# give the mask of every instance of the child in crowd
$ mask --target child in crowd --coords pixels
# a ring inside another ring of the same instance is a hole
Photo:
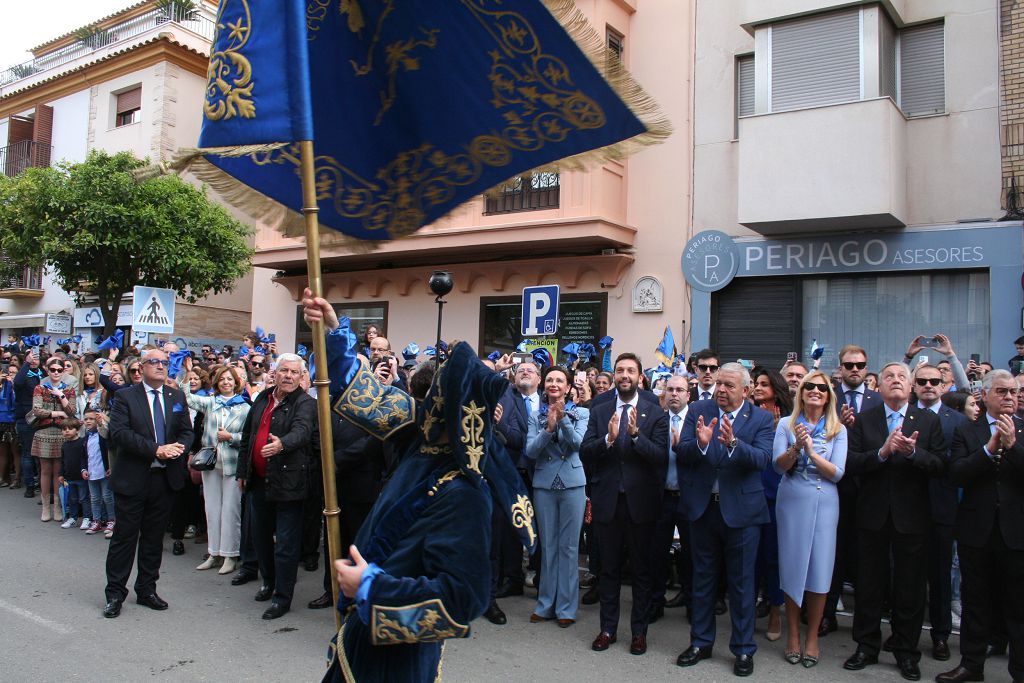
[[[64,530],[76,525],[78,519],[82,518],[83,528],[88,528],[90,522],[88,509],[89,503],[88,484],[83,479],[83,473],[87,468],[87,457],[84,440],[79,438],[82,422],[74,418],[64,418],[60,422],[63,437],[61,469],[59,479],[61,486],[67,483],[68,487],[66,508],[64,512],[65,519],[61,526]]]
[[[92,522],[85,534],[96,534],[103,529],[105,538],[112,538],[115,521],[113,495],[108,480],[110,473],[106,440],[100,436],[98,429],[98,418],[95,410],[86,409],[84,413],[86,463],[82,470],[82,477],[88,481],[89,491],[92,507]]]

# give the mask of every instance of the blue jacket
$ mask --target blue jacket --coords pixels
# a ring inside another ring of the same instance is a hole
[[[0,423],[13,423],[17,420],[16,401],[14,387],[12,382],[5,380],[0,383]]]
[[[589,422],[589,412],[586,408],[576,407],[566,413],[553,433],[546,430],[547,416],[539,414],[529,417],[528,432],[525,455],[535,462],[533,477],[533,488],[552,489],[556,478],[560,479],[565,488],[574,488],[586,485],[586,478],[579,452]]]
[[[721,511],[726,524],[733,528],[747,527],[770,522],[761,474],[771,464],[774,433],[772,414],[746,401],[739,408],[733,426],[733,433],[738,442],[730,457],[727,447],[717,440],[718,426],[705,454],[700,451],[696,435],[697,418],[703,416],[705,425],[718,418],[720,411],[715,400],[703,400],[690,405],[676,449],[681,496],[681,508],[690,521],[696,521],[703,515],[710,501],[714,480],[718,478]]]

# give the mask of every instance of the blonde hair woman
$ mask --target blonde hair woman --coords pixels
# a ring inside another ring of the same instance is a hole
[[[792,415],[778,421],[773,450],[775,470],[784,475],[779,486],[776,504],[780,566],[780,583],[785,596],[788,635],[784,658],[791,664],[801,663],[807,669],[817,664],[820,654],[818,631],[833,573],[839,506],[836,484],[844,474],[847,451],[847,433],[836,412],[836,397],[827,374],[816,370],[804,377],[797,391]],[[806,598],[808,621],[805,647],[801,653],[799,628],[801,607]]]

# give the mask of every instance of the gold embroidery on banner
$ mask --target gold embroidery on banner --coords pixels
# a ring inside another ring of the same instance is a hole
[[[370,370],[367,362],[360,357],[358,373],[332,407],[336,412],[377,438],[385,439],[395,431],[413,421],[415,414],[415,405],[410,396],[396,388],[381,384]]]
[[[459,624],[451,618],[440,599],[432,599],[411,605],[393,607],[389,606],[373,605],[371,612],[371,632],[372,640],[375,645],[427,642],[438,642],[447,638],[462,637],[468,633],[468,626]]]
[[[534,509],[529,498],[519,493],[517,498],[517,502],[511,506],[513,526],[518,529],[525,529],[529,537],[531,545],[535,544],[536,534],[533,523],[534,515]]]
[[[331,4],[332,0],[307,0],[306,9],[307,41],[311,42],[315,40],[321,27],[321,23],[325,20]]]
[[[458,188],[476,183],[487,168],[503,168],[511,163],[513,152],[537,151],[550,143],[560,143],[577,131],[598,129],[607,124],[602,107],[575,86],[569,68],[557,57],[547,53],[527,19],[496,0],[459,0],[494,38],[494,47],[487,54],[490,58],[491,105],[503,116],[504,127],[482,133],[456,149],[441,149],[429,142],[401,152],[374,172],[373,178],[365,178],[329,155],[316,157],[317,202],[331,201],[339,216],[360,222],[365,230],[399,238],[422,227],[431,208],[448,203]],[[412,53],[416,48],[437,46],[437,30],[418,27],[421,34],[380,47],[381,28],[393,9],[395,0],[384,0],[364,63],[352,63],[357,76],[386,69],[388,87],[380,93],[381,107],[375,126],[394,104],[398,77],[411,78],[420,67],[420,58]],[[286,148],[251,156],[258,164],[292,164],[298,174],[299,154]],[[349,16],[349,31],[358,32],[366,21],[357,0],[341,0],[339,11]],[[311,21],[312,11],[331,0],[307,0],[307,24]],[[383,57],[373,58],[382,49]]]
[[[465,444],[468,460],[467,467],[478,474],[482,474],[479,465],[484,453],[484,442],[483,435],[485,423],[482,416],[487,406],[477,406],[475,400],[462,407],[464,415],[461,422],[462,435],[460,439],[461,443]]]
[[[248,0],[225,0],[220,4],[216,21],[216,33],[213,43],[215,47],[221,48],[211,54],[208,70],[208,82],[204,107],[205,116],[212,121],[227,120],[237,116],[244,118],[256,118],[256,108],[253,98],[254,83],[251,64],[242,51],[250,39],[252,24]],[[226,29],[228,33],[227,44],[222,47],[219,40]],[[227,15],[233,19],[226,19],[225,14],[230,6],[232,11]]]

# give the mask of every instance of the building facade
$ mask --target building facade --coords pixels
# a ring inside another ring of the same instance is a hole
[[[726,358],[743,357],[778,366],[794,351],[805,357],[813,341],[825,346],[824,367],[835,367],[838,348],[848,341],[866,347],[872,360],[900,359],[914,336],[947,333],[963,359],[973,352],[1002,366],[1013,353],[1012,341],[1021,334],[1022,222],[1006,215],[1006,196],[1017,166],[1002,161],[1019,131],[1009,123],[1005,97],[1022,97],[1001,85],[1001,74],[1009,74],[1000,23],[1016,3],[995,0],[846,2],[819,0],[766,0],[726,3],[698,0],[696,30],[693,221],[681,260],[693,297],[691,347],[714,346]]]
[[[0,72],[0,145],[0,165],[6,175],[15,175],[26,167],[83,161],[90,150],[128,151],[141,158],[167,159],[180,147],[195,147],[199,134],[210,44],[214,31],[215,3],[206,3],[190,16],[160,9],[155,0],[144,0],[71,34],[58,37],[32,50],[33,60]],[[80,305],[42,270],[25,269],[23,276],[0,291],[0,334],[47,333],[47,313],[53,326],[67,321],[88,342],[104,323],[87,300]],[[193,304],[177,301],[175,336],[190,338],[225,338],[236,342],[249,325],[252,288],[250,275],[230,293],[213,295]],[[119,315],[118,326],[130,330],[132,301],[129,294]],[[53,338],[71,334],[50,326]]]

